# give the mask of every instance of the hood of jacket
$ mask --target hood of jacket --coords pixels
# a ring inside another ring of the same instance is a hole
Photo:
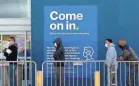
[[[56,43],[57,44],[57,48],[61,47],[62,45],[62,40],[60,38],[56,38],[53,43]]]
[[[114,47],[116,46],[112,43],[111,43],[108,48],[113,47]]]

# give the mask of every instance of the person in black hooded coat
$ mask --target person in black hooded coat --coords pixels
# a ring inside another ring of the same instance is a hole
[[[53,42],[56,49],[56,51],[54,53],[53,57],[55,61],[62,61],[60,62],[55,62],[54,65],[56,69],[56,78],[57,86],[64,86],[64,75],[63,77],[64,73],[64,62],[61,62],[65,60],[65,53],[64,46],[62,44],[62,40],[60,38],[56,38],[54,42]]]

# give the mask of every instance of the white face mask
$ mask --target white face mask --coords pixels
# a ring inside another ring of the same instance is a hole
[[[107,43],[106,45],[105,43],[105,47],[108,47]]]
[[[58,44],[54,43],[54,46],[57,47],[57,45]]]

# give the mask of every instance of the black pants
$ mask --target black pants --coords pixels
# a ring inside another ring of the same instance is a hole
[[[56,86],[64,86],[64,67],[56,67]]]

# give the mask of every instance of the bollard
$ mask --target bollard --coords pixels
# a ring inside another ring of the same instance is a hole
[[[35,86],[42,86],[42,71],[37,71],[37,79],[36,83],[37,85]]]
[[[100,86],[100,72],[98,71],[95,72],[94,81],[94,86]]]

